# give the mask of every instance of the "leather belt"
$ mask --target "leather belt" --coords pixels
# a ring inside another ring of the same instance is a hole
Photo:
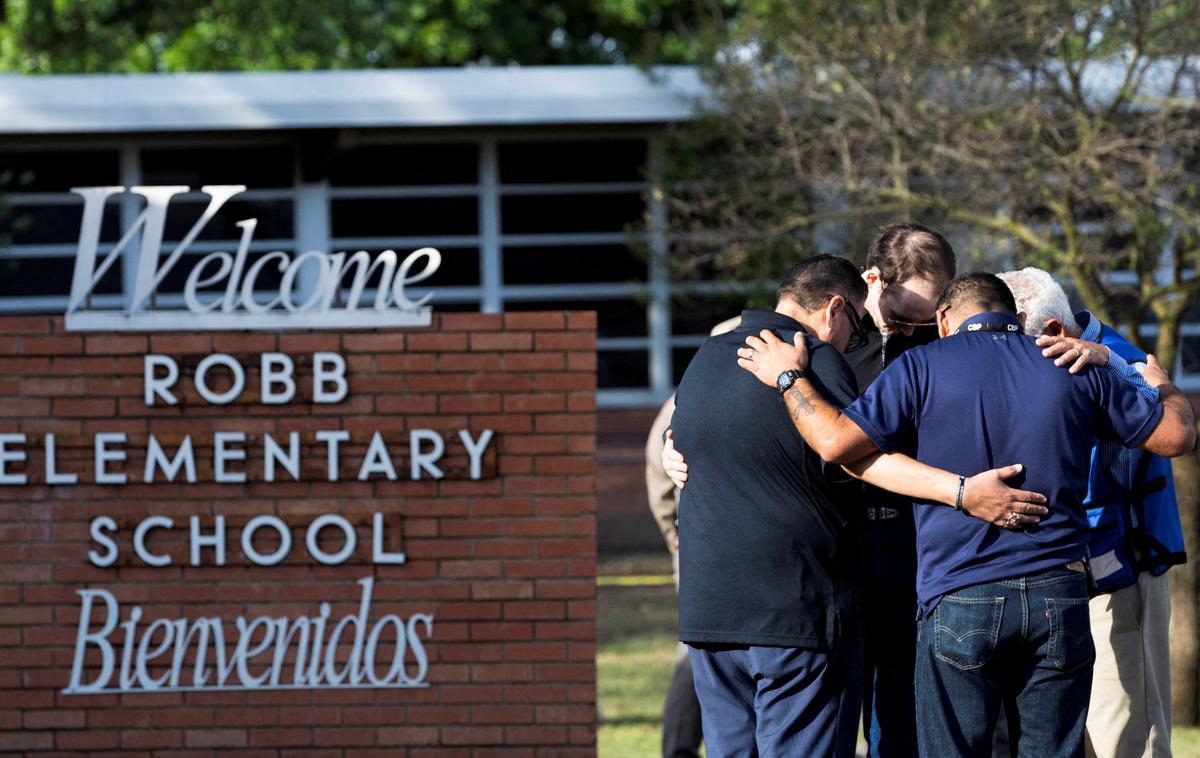
[[[869,507],[864,510],[866,510],[866,517],[868,521],[880,521],[894,519],[900,516],[898,509],[889,507]]]

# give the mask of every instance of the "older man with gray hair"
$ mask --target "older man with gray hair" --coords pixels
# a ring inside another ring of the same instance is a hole
[[[1116,443],[1098,442],[1092,449],[1088,494],[1084,502],[1091,531],[1089,546],[1092,570],[1100,593],[1089,605],[1097,657],[1086,727],[1089,752],[1101,758],[1170,755],[1169,586],[1164,574],[1170,566],[1184,562],[1183,539],[1169,460],[1141,450],[1127,449]],[[1158,391],[1141,380],[1140,373],[1148,357],[1088,311],[1072,313],[1064,289],[1044,270],[1028,268],[998,275],[1012,289],[1018,309],[1025,314],[1025,329],[1059,365],[1073,364],[1070,370],[1075,373],[1089,363],[1106,367],[1139,388],[1140,393],[1157,397]]]

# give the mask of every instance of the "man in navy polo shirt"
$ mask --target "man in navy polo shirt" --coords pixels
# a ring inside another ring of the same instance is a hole
[[[1052,510],[1040,523],[1022,530],[1006,530],[943,507],[917,505],[919,627],[916,680],[919,750],[926,755],[988,755],[1001,700],[1015,701],[1021,725],[1019,751],[1028,755],[1081,755],[1094,652],[1089,624],[1084,563],[1089,532],[1081,503],[1086,492],[1092,438],[1110,439],[1166,457],[1186,454],[1196,443],[1191,407],[1151,357],[1144,378],[1161,391],[1158,404],[1106,371],[1063,372],[1045,359],[1031,337],[1024,337],[1011,291],[992,274],[973,274],[956,278],[941,295],[935,312],[941,340],[909,351],[885,370],[869,390],[843,413],[820,397],[804,374],[809,358],[802,340],[789,344],[767,331],[748,338],[737,363],[766,384],[788,383],[785,401],[796,429],[822,458],[861,473],[872,465],[878,451],[914,450],[919,461],[966,476],[1012,460],[1025,463],[1024,487],[1047,494]]]

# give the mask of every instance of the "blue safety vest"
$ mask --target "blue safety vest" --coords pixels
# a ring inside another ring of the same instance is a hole
[[[1135,583],[1138,572],[1147,571],[1159,576],[1173,565],[1185,563],[1186,557],[1170,460],[1141,450],[1131,450],[1114,443],[1105,442],[1092,447],[1088,492],[1084,502],[1091,533],[1089,544],[1092,571],[1100,592],[1110,592]],[[1108,326],[1103,324],[1099,341],[1130,363],[1145,361],[1146,355]]]

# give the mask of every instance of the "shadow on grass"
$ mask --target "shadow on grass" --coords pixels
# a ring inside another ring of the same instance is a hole
[[[600,588],[598,594],[598,641],[602,646],[607,644],[623,646],[640,637],[675,637],[677,621],[676,597],[672,586],[637,587],[613,586]]]
[[[600,726],[612,726],[616,727],[625,726],[660,726],[662,722],[662,716],[636,715],[613,718],[603,718],[600,722]]]

